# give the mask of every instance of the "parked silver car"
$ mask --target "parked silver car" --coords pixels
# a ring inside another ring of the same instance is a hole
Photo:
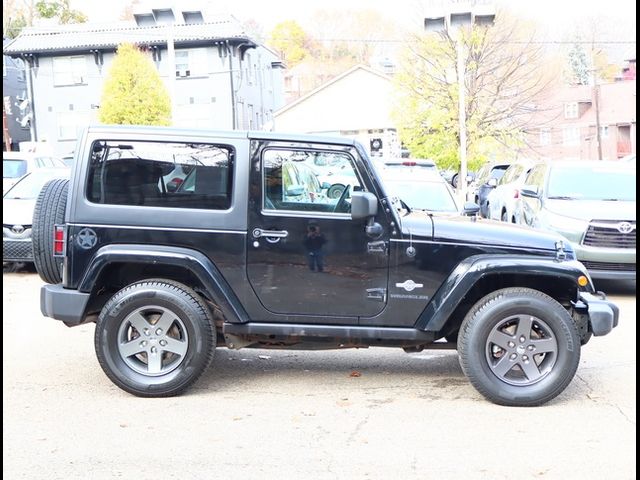
[[[523,205],[521,222],[533,227],[552,230],[561,234],[571,242],[577,257],[586,267],[594,279],[636,280],[636,166],[618,162],[569,162],[557,161],[533,167],[521,190]]]
[[[488,218],[513,223],[519,223],[521,212],[520,189],[524,183],[525,179],[535,164],[533,161],[521,160],[511,165],[497,183],[497,185],[489,194],[487,198],[488,208]]]

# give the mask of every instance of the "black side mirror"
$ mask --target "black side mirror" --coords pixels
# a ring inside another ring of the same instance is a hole
[[[466,216],[473,216],[477,215],[480,210],[480,206],[473,202],[465,202],[463,209],[462,214]]]
[[[520,192],[524,197],[535,198],[540,198],[538,187],[534,185],[524,185],[520,190]]]

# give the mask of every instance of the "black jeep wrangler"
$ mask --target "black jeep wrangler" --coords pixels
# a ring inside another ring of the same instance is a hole
[[[578,367],[581,346],[593,335],[607,335],[618,323],[618,308],[595,290],[588,274],[561,237],[463,216],[441,216],[414,210],[386,192],[377,169],[359,143],[349,139],[256,132],[213,132],[141,127],[91,127],[78,143],[72,180],[55,180],[46,185],[38,199],[34,219],[34,257],[40,275],[48,283],[41,290],[41,312],[70,326],[96,321],[95,346],[98,359],[107,376],[126,392],[147,397],[176,395],[192,385],[209,365],[217,346],[292,349],[364,348],[371,346],[399,347],[411,352],[434,348],[457,348],[463,371],[478,391],[488,399],[502,405],[540,405],[559,395],[571,381]]]

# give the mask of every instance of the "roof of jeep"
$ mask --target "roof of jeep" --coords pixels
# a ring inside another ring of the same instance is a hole
[[[352,138],[281,132],[250,131],[236,130],[231,131],[184,128],[145,126],[119,125],[100,125],[88,127],[88,132],[94,134],[104,134],[109,135],[120,134],[133,135],[131,134],[152,135],[160,135],[168,137],[175,136],[179,137],[181,136],[217,138],[234,138],[239,139],[244,138],[260,140],[305,142],[312,143],[327,143],[344,145],[349,146],[355,145],[356,141]]]

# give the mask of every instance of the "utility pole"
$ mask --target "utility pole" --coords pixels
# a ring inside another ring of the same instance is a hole
[[[603,160],[601,136],[600,111],[599,86],[597,82],[597,70],[594,64],[593,73],[593,80],[594,100],[595,108],[596,130],[596,139],[598,156],[598,160]]]

